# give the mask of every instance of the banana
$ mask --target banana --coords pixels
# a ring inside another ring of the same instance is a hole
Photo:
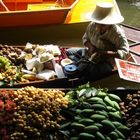
[[[33,81],[37,79],[35,75],[28,74],[24,74],[22,77],[22,78],[27,79]]]

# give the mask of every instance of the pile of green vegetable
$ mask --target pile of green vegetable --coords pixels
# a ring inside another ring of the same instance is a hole
[[[62,125],[61,126],[61,131],[63,131],[66,137],[71,140],[95,140],[93,139],[100,140],[125,140],[129,131],[129,128],[125,126],[125,122],[123,122],[122,115],[119,104],[121,100],[119,96],[116,95],[111,93],[107,93],[107,91],[104,91],[100,89],[98,90],[93,87],[91,87],[88,82],[88,84],[80,86],[75,90],[71,91],[68,92],[66,96],[70,101],[70,104],[68,110],[65,110],[65,113],[68,119],[66,119],[67,121]]]

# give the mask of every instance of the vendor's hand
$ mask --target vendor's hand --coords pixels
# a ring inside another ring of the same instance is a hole
[[[117,52],[109,51],[98,51],[98,52],[102,58],[115,57],[117,56]]]
[[[96,53],[93,53],[89,59],[91,61],[95,63],[98,63],[100,60],[101,54],[98,52],[94,52]]]
[[[91,44],[90,42],[86,42],[85,45],[88,49],[87,53],[89,54],[87,54],[90,58],[92,54],[96,51],[96,47]]]

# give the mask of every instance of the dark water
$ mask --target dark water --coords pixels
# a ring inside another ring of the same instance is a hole
[[[140,28],[140,0],[117,0],[118,5],[122,14],[124,17],[125,18],[124,23],[135,27]]]

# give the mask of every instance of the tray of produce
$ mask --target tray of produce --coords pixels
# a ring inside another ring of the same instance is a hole
[[[17,140],[21,139],[24,140],[75,140],[128,140],[140,140],[140,113],[139,115],[140,107],[140,91],[131,91],[128,93],[121,95],[120,91],[116,91],[119,93],[113,93],[113,91],[109,91],[106,89],[98,89],[88,84],[78,86],[74,89],[48,89],[38,88],[31,86],[16,89],[12,89],[0,90],[0,136],[2,139]]]
[[[65,48],[58,47],[60,46],[49,44],[51,45],[43,45],[27,43],[26,45],[22,46],[20,46],[0,45],[0,87],[16,87],[33,86],[31,85],[42,87],[50,87],[55,85],[55,87],[62,87],[60,86],[63,82],[70,87],[69,82],[63,71],[63,68],[64,64],[69,64],[73,62],[70,59],[66,58],[65,49]],[[62,59],[63,63],[61,64]]]

